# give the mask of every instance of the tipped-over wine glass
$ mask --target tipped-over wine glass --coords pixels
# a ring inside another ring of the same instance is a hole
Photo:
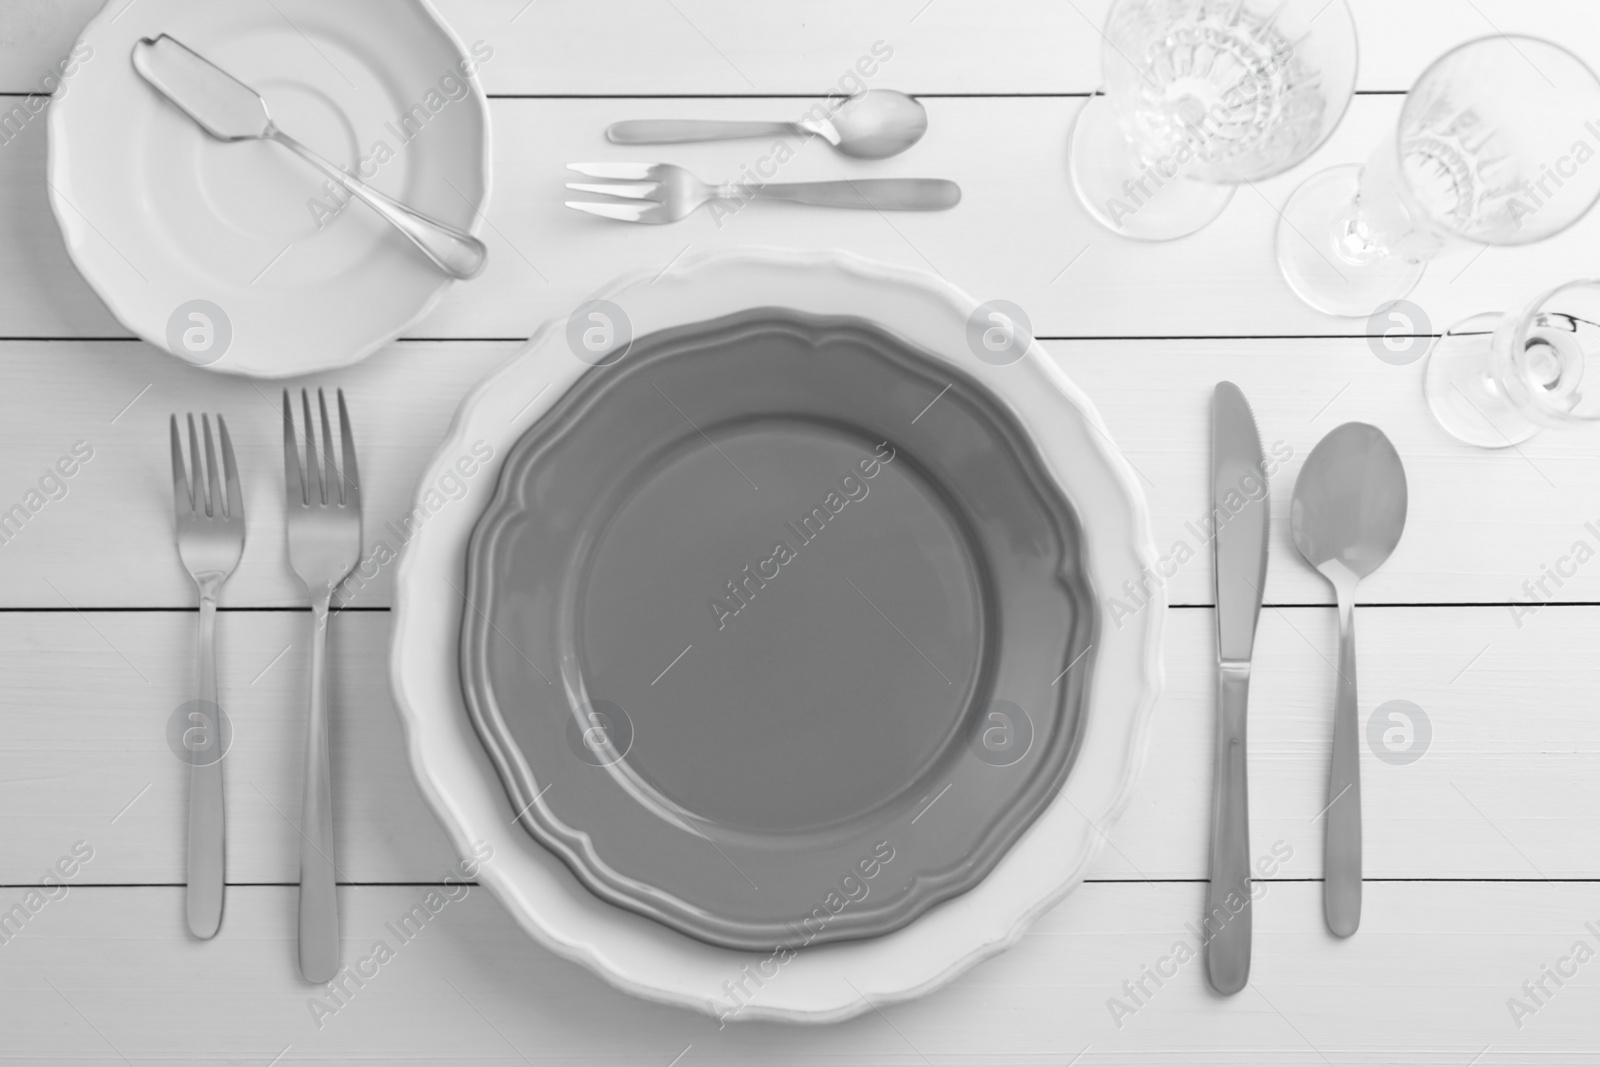
[[[1485,448],[1507,447],[1527,440],[1543,427],[1580,425],[1600,421],[1600,279],[1567,282],[1537,296],[1517,314],[1478,314],[1454,326],[1438,340],[1429,355],[1424,387],[1430,408],[1442,427],[1460,440]]]
[[[1422,276],[1428,260],[1450,244],[1521,245],[1558,234],[1584,215],[1600,193],[1600,81],[1584,62],[1557,44],[1527,36],[1499,35],[1465,42],[1431,64],[1406,97],[1396,132],[1382,143],[1366,165],[1344,165],[1313,175],[1291,197],[1280,216],[1276,238],[1279,266],[1290,287],[1308,304],[1329,314],[1362,317],[1407,294]]]
[[[1146,240],[1166,240],[1188,235],[1210,223],[1225,208],[1237,184],[1273,176],[1304,160],[1335,129],[1354,91],[1358,51],[1354,23],[1345,0],[1116,0],[1107,18],[1101,51],[1105,91],[1082,107],[1071,132],[1069,165],[1074,189],[1091,216],[1116,234]]]

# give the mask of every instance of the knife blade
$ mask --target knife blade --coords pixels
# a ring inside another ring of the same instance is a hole
[[[1267,566],[1269,491],[1259,433],[1249,403],[1235,384],[1221,381],[1215,388],[1212,405],[1211,479],[1218,680],[1209,891],[1203,929],[1207,935],[1207,978],[1219,993],[1232,994],[1243,988],[1249,976],[1253,922],[1249,855],[1246,729],[1250,667]]]
[[[272,125],[265,102],[254,90],[167,34],[153,38],[143,38],[136,42],[131,53],[133,66],[144,79],[212,136],[225,141],[269,137]]]

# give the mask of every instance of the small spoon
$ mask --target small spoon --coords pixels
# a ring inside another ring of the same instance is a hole
[[[1401,539],[1407,512],[1407,482],[1401,461],[1389,439],[1377,427],[1353,422],[1337,427],[1318,443],[1307,458],[1294,487],[1291,517],[1292,536],[1299,551],[1335,588],[1340,620],[1340,651],[1325,836],[1325,916],[1329,928],[1336,936],[1349,937],[1359,926],[1362,892],[1362,845],[1354,611],[1357,583],[1384,563]]]
[[[817,134],[844,155],[865,159],[883,159],[904,151],[920,139],[928,126],[925,108],[913,98],[894,90],[874,89],[849,97],[835,110],[820,117],[810,115],[793,122],[706,120],[633,120],[614,123],[606,129],[607,139],[616,144],[659,144],[799,134]]]

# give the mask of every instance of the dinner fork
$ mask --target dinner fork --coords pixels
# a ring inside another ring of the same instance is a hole
[[[203,465],[193,414],[186,415],[190,460],[187,470],[175,413],[169,422],[177,549],[181,560],[199,592],[199,622],[197,642],[198,705],[187,717],[194,725],[184,731],[183,742],[191,764],[187,842],[186,920],[191,933],[204,940],[213,937],[219,929],[224,895],[225,853],[225,821],[222,758],[225,754],[218,701],[215,659],[215,620],[220,589],[240,561],[245,537],[241,487],[230,437],[221,414],[217,419],[223,465],[221,485],[209,416],[202,414],[204,461]]]
[[[703,204],[714,201],[713,213],[723,201],[740,205],[752,199],[775,200],[829,207],[886,210],[943,210],[957,205],[962,194],[955,181],[919,178],[888,178],[761,184],[731,182],[714,185],[705,184],[687,170],[671,164],[629,163],[578,163],[567,168],[588,177],[604,179],[606,183],[567,183],[566,189],[646,202],[630,204],[595,201],[567,201],[567,207],[620,221],[657,224],[679,221]]]
[[[334,590],[358,562],[362,533],[359,479],[349,416],[342,390],[337,391],[341,463],[336,467],[328,409],[322,389],[318,389],[322,464],[318,462],[318,439],[306,390],[301,391],[305,441],[303,466],[288,391],[283,392],[287,541],[290,564],[309,594],[312,617],[311,684],[301,822],[301,868],[298,922],[299,965],[304,979],[320,984],[331,980],[339,969],[339,940],[329,758],[326,653],[330,601]]]

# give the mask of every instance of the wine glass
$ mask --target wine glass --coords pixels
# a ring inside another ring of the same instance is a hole
[[[1576,425],[1600,420],[1600,279],[1567,282],[1534,298],[1519,314],[1482,314],[1459,323],[1440,338],[1430,353],[1423,386],[1431,410],[1445,430],[1464,442],[1488,448],[1505,447],[1527,440],[1545,426]]]
[[[1367,164],[1339,166],[1312,176],[1292,195],[1280,216],[1276,238],[1279,267],[1292,290],[1310,305],[1329,314],[1363,317],[1408,293],[1420,279],[1428,260],[1450,244],[1518,245],[1538,241],[1562,231],[1584,215],[1600,193],[1600,123],[1600,80],[1581,60],[1559,45],[1532,37],[1502,35],[1465,42],[1432,63],[1405,98],[1396,134],[1382,143]]]
[[[1107,18],[1101,51],[1106,90],[1083,106],[1071,131],[1069,165],[1074,189],[1090,215],[1113,232],[1142,240],[1165,240],[1185,236],[1210,223],[1225,208],[1237,184],[1270,177],[1302,161],[1334,130],[1354,92],[1358,44],[1353,19],[1344,0],[1116,0]]]

